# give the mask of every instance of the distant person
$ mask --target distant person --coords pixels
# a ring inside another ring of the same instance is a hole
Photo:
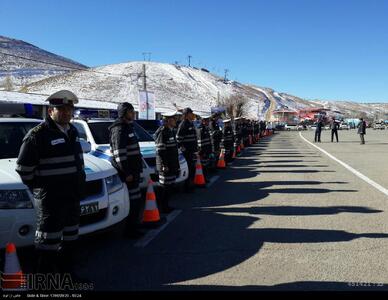
[[[338,142],[338,133],[339,123],[334,119],[336,118],[332,118],[332,121],[330,122],[331,136],[331,142],[335,141],[334,140],[334,136],[335,134],[337,144]]]
[[[320,144],[321,140],[321,135],[323,124],[323,123],[322,119],[319,119],[316,125],[315,135],[314,142],[319,142]]]
[[[140,187],[141,176],[140,175],[143,169],[142,160],[138,138],[134,130],[135,110],[133,105],[127,102],[123,102],[117,106],[118,117],[109,128],[110,147],[113,155],[112,164],[117,171],[122,181],[126,184],[129,193],[130,207],[130,212],[126,219],[124,235],[129,238],[136,239],[141,237],[145,234],[141,230],[141,216],[144,205],[142,198]]]
[[[364,136],[366,133],[366,122],[362,119],[364,118],[360,118],[360,122],[357,127],[358,127],[358,133],[360,136],[360,140],[361,140],[360,144],[365,144],[365,141]]]
[[[178,145],[184,156],[187,162],[189,170],[189,176],[185,183],[185,192],[193,192],[195,187],[194,183],[194,179],[196,170],[196,160],[198,152],[198,148],[197,135],[195,127],[193,121],[195,120],[196,116],[191,108],[187,107],[182,111],[183,117],[182,121],[179,126],[176,134],[176,138]]]
[[[173,113],[167,113],[163,114],[163,125],[155,132],[156,156],[156,168],[159,176],[160,190],[161,194],[160,201],[162,212],[169,213],[174,209],[169,206],[169,199],[172,193],[172,189],[177,177],[179,177],[180,171],[178,148],[175,134],[173,129],[176,125],[176,119],[177,115],[174,111]]]

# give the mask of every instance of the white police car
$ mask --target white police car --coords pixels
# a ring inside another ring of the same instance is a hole
[[[72,124],[77,128],[81,138],[83,138],[91,144],[91,154],[110,161],[111,157],[109,142],[109,133],[108,128],[114,121],[113,119],[105,118],[94,118],[86,119],[85,117],[90,115],[94,117],[98,116],[94,110],[78,110],[76,113],[76,118],[72,120]],[[142,181],[139,186],[142,188],[147,188],[147,178],[150,177],[154,182],[158,182],[156,174],[156,147],[154,139],[135,121],[134,124],[134,129],[139,141],[140,150],[143,157],[143,167]],[[176,179],[176,183],[182,184],[188,177],[188,165],[183,155],[179,150],[180,176]]]
[[[20,118],[0,118],[0,248],[4,248],[7,242],[12,242],[19,246],[25,246],[32,245],[34,240],[36,216],[34,208],[34,200],[31,193],[23,183],[19,175],[15,170],[17,158],[23,137],[29,130],[43,121],[39,120]],[[127,187],[121,181],[115,169],[108,163],[89,154],[84,154],[86,178],[86,197],[81,203],[80,234],[85,234],[104,229],[122,221],[129,213],[129,200]]]

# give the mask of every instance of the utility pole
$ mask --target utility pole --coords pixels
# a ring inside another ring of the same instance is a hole
[[[143,79],[143,89],[145,93],[146,97],[146,110],[147,120],[149,119],[148,112],[148,96],[146,80],[146,64],[143,64],[143,77],[142,75]]]
[[[191,60],[192,56],[190,55],[188,55],[189,68],[191,65]]]
[[[225,84],[227,80],[227,75],[229,71],[230,70],[226,69],[223,71],[225,72],[224,79]]]
[[[143,57],[143,60],[146,61],[146,55],[148,55],[148,61],[150,61],[152,52],[144,52],[142,53]]]

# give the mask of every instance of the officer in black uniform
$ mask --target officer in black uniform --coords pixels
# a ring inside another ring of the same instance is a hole
[[[142,199],[141,191],[139,186],[141,173],[143,168],[142,159],[138,139],[135,133],[133,124],[135,117],[135,111],[133,105],[127,102],[125,102],[118,105],[118,119],[109,127],[110,135],[110,143],[111,151],[113,156],[112,160],[112,164],[117,170],[120,177],[126,184],[129,192],[130,206],[130,212],[126,222],[125,235],[130,238],[138,238],[145,234],[140,230],[141,218],[141,213],[144,206],[144,202]]]
[[[242,138],[244,146],[247,147],[249,144],[249,134],[248,125],[248,121],[247,119],[243,119],[242,130]]]
[[[233,120],[235,120],[234,133],[234,146],[236,150],[237,148],[237,147],[241,145],[242,134],[241,117],[238,117]]]
[[[225,160],[227,163],[232,161],[232,157],[234,149],[234,138],[233,129],[231,123],[231,119],[226,119],[225,121],[224,119],[223,138],[221,143],[222,147],[225,151]]]
[[[36,269],[37,273],[70,273],[75,281],[80,279],[73,269],[77,263],[77,257],[75,249],[75,242],[78,238],[80,215],[80,202],[84,197],[85,179],[84,164],[82,148],[79,142],[78,130],[70,122],[73,115],[74,105],[79,102],[77,96],[66,89],[55,93],[45,100],[49,102],[48,115],[44,122],[29,131],[24,138],[17,161],[16,170],[23,181],[34,194],[37,216],[37,225],[35,239],[35,245],[38,258]]]
[[[213,164],[212,164],[215,169],[216,166],[220,155],[222,136],[223,138],[222,130],[218,123],[218,122],[220,118],[219,114],[214,114],[211,119],[209,124],[210,134],[212,142],[214,153],[214,159]]]
[[[176,119],[177,115],[175,111],[172,113],[167,113],[163,114],[163,125],[155,132],[156,154],[156,167],[159,177],[160,188],[161,194],[159,198],[162,212],[167,213],[171,212],[173,209],[169,206],[168,201],[171,195],[173,186],[180,172],[180,168],[178,150],[174,129],[176,125]]]
[[[203,167],[203,170],[206,181],[207,181],[209,176],[209,172],[211,168],[211,164],[214,160],[214,148],[210,133],[209,122],[211,117],[207,115],[202,117],[201,124],[198,129],[199,133],[198,134],[198,143],[199,153]]]
[[[197,157],[198,149],[197,136],[195,127],[193,123],[195,116],[191,108],[185,108],[182,113],[183,114],[183,118],[178,128],[176,137],[178,144],[178,146],[181,150],[187,162],[189,171],[189,176],[185,183],[185,191],[189,192],[193,191],[194,187],[195,167]]]

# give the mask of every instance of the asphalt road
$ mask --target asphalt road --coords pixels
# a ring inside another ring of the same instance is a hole
[[[135,247],[136,241],[123,239],[118,231],[82,239],[79,250],[84,262],[79,267],[80,273],[94,282],[97,291],[158,290],[359,290],[363,289],[388,290],[388,196],[378,190],[302,139],[297,132],[281,132],[249,148],[226,170],[217,172],[220,177],[209,189],[199,189],[193,194],[175,194],[171,205],[182,212],[157,235],[143,247]],[[330,143],[328,130],[322,134],[323,143],[317,145],[388,189],[388,132],[367,132],[366,144],[361,146],[355,131],[340,131],[340,143]],[[312,141],[314,132],[303,132],[303,136]]]

